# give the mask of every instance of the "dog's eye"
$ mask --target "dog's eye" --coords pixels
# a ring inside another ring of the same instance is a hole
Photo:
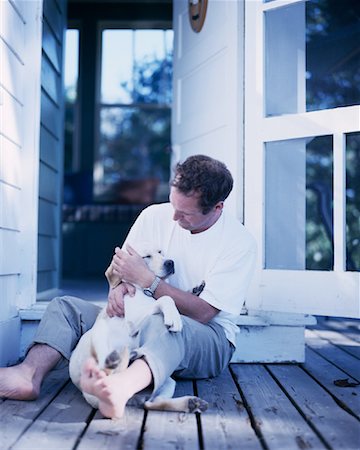
[[[152,257],[152,255],[147,255],[142,258],[144,259],[151,259]]]
[[[162,253],[160,249],[158,252],[160,255]]]

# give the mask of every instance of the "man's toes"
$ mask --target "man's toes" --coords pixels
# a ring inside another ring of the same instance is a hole
[[[205,401],[198,397],[192,397],[188,400],[188,404],[189,412],[192,413],[196,413],[196,412],[200,413],[205,412],[208,408],[208,402]]]

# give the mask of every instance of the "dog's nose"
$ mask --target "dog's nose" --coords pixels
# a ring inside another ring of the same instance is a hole
[[[168,274],[173,274],[175,272],[174,267],[174,261],[169,259],[164,261],[164,266]]]

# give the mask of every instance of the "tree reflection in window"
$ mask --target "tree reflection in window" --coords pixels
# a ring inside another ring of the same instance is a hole
[[[112,90],[108,83],[102,83],[102,103],[100,109],[100,133],[98,151],[95,162],[94,175],[94,197],[97,202],[139,204],[166,201],[168,196],[168,184],[170,173],[171,103],[172,97],[172,31],[154,30],[107,30],[102,33],[124,50],[118,54],[119,61],[123,60],[127,71],[123,68]],[[103,56],[102,76],[105,80],[110,69],[105,66],[106,58],[113,60],[114,55]],[[152,50],[148,45],[151,41],[155,44]],[[147,46],[149,50],[141,50],[141,46]]]
[[[306,3],[306,98],[308,111],[360,104],[360,0],[311,0]]]

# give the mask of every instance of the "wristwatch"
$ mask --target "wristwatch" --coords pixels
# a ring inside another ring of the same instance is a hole
[[[151,285],[147,288],[144,288],[143,290],[144,294],[150,297],[153,297],[156,290],[161,281],[160,277],[156,276],[154,280]]]

